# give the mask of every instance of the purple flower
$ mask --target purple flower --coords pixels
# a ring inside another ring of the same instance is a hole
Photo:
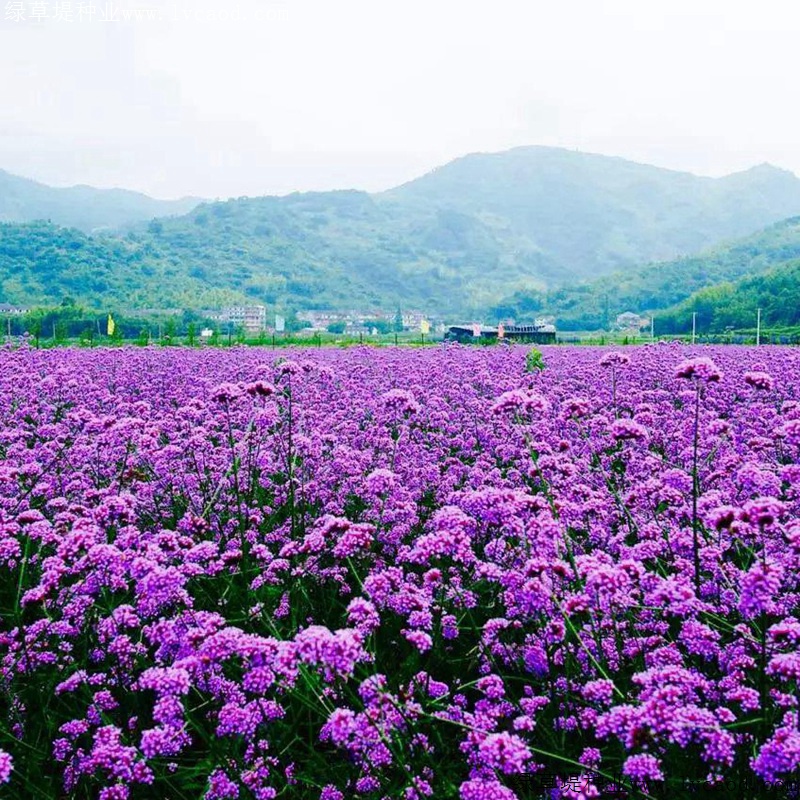
[[[299,660],[309,665],[321,667],[327,680],[346,678],[352,674],[357,663],[368,660],[368,653],[364,650],[362,634],[357,629],[343,629],[333,632],[323,626],[314,625],[298,633],[294,639],[295,651]]]
[[[675,376],[679,378],[694,380],[698,380],[706,383],[719,382],[724,375],[711,358],[707,357],[696,357],[687,360],[678,365],[675,371]]]
[[[409,391],[401,389],[394,389],[384,394],[380,399],[383,406],[388,410],[392,412],[404,415],[416,414],[421,408]]]
[[[242,396],[243,392],[240,385],[231,383],[223,383],[211,389],[211,398],[216,401],[222,403],[230,403]]]
[[[13,768],[13,758],[6,752],[0,749],[0,784],[8,783],[10,780]]]
[[[771,738],[761,747],[757,756],[751,763],[753,770],[769,784],[773,784],[794,774],[800,767],[800,729],[798,729],[798,711],[786,713],[781,725],[777,729]]]
[[[478,680],[476,685],[478,689],[491,699],[498,699],[503,697],[505,693],[504,683],[501,677],[497,675],[488,675]]]
[[[756,371],[744,373],[744,382],[748,385],[758,390],[767,391],[773,389],[773,379],[768,373]]]
[[[740,580],[740,598],[738,607],[743,616],[748,619],[752,619],[762,613],[771,613],[775,607],[775,598],[779,596],[783,574],[782,565],[771,562],[764,564],[758,561],[747,573],[743,574]]]
[[[184,695],[189,692],[191,684],[190,674],[186,669],[173,667],[165,668],[154,667],[144,671],[137,682],[140,689],[151,690],[160,695]]]
[[[128,800],[130,796],[130,786],[123,784],[117,784],[110,787],[106,787],[101,790],[98,796],[99,800]]]
[[[600,366],[607,367],[617,367],[625,365],[629,363],[630,359],[628,355],[618,351],[612,351],[604,354],[598,362]]]
[[[476,559],[471,547],[475,521],[455,506],[444,506],[437,511],[432,519],[434,531],[420,536],[415,543],[408,556],[409,560],[415,563],[428,564],[433,558],[448,557],[456,562],[470,564]]]
[[[181,729],[170,726],[158,726],[142,732],[140,747],[142,752],[148,758],[176,756],[187,746],[191,743],[190,737]]]
[[[746,503],[741,518],[746,521],[761,527],[774,524],[785,512],[785,505],[780,501],[771,497],[759,497]]]
[[[246,385],[245,390],[249,395],[253,396],[268,397],[276,393],[276,389],[274,385],[264,381],[260,380]]]
[[[800,653],[798,652],[774,655],[767,668],[768,673],[778,675],[785,680],[792,680],[796,681],[800,680]]]
[[[361,631],[364,635],[368,635],[380,626],[380,616],[373,603],[366,599],[361,597],[352,599],[347,608],[348,622],[357,629]]]
[[[526,762],[530,760],[532,756],[530,749],[519,736],[505,732],[489,734],[478,747],[478,755],[481,764],[505,774],[511,774],[523,772]]]
[[[423,631],[415,630],[404,630],[403,635],[419,652],[423,653],[429,651],[431,648],[433,643],[430,635]]]
[[[510,789],[506,787],[497,780],[477,778],[462,783],[459,789],[459,794],[460,800],[517,800],[517,795]]]
[[[784,439],[790,444],[795,446],[800,445],[800,419],[791,419],[778,429],[777,434],[780,437]]]
[[[492,413],[497,414],[511,412],[516,414],[539,415],[545,415],[549,410],[550,406],[547,400],[539,394],[530,390],[514,389],[500,395],[491,408]]]
[[[591,411],[591,402],[585,398],[579,397],[570,397],[562,405],[564,416],[578,419],[589,415]]]
[[[340,747],[345,747],[358,728],[355,714],[352,710],[344,708],[336,708],[330,715],[327,722],[323,727],[321,734],[321,739],[328,739],[334,744]]]
[[[347,558],[359,554],[366,554],[369,550],[373,542],[375,526],[363,523],[351,523],[345,531],[341,533],[338,540],[334,546],[333,553],[337,558]]]
[[[651,754],[640,754],[630,756],[625,760],[622,770],[623,774],[628,777],[638,781],[642,780],[647,781],[664,781],[664,775],[659,760]]]
[[[301,375],[304,371],[303,367],[298,363],[291,359],[284,359],[277,366],[278,375],[283,378],[284,377],[290,380],[292,376],[296,376]]]
[[[204,796],[205,800],[229,800],[239,797],[239,788],[228,776],[223,770],[217,768],[209,777],[209,788]]]
[[[648,433],[646,428],[633,420],[623,418],[614,421],[611,426],[611,433],[614,438],[619,441],[629,440],[646,441],[648,438]]]

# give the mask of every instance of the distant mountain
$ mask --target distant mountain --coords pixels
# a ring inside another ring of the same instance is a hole
[[[603,274],[631,265],[677,258],[755,231],[781,219],[800,213],[800,179],[791,173],[765,164],[717,180],[631,162],[624,159],[544,147],[524,147],[501,153],[467,155],[381,196],[418,212],[445,209],[467,215],[482,222],[505,247],[506,256],[538,253],[541,276],[548,284]]]
[[[746,276],[757,276],[775,267],[800,258],[800,217],[793,217],[770,226],[755,234],[703,252],[698,255],[619,271],[597,279],[554,288],[549,291],[521,291],[508,296],[494,306],[491,313],[495,317],[524,316],[532,311],[555,315],[561,329],[586,330],[605,328],[622,312],[647,313],[676,306],[698,291],[724,283],[734,282]]]
[[[518,256],[513,263],[504,264],[505,252],[489,229],[478,220],[454,211],[438,210],[427,216],[397,208],[363,192],[343,191],[236,200],[202,205],[185,217],[156,221],[147,228],[147,236],[162,257],[176,259],[213,284],[234,288],[255,299],[284,307],[311,308],[423,308],[454,315],[492,300],[503,282],[497,278],[504,271],[508,282],[529,280],[536,274],[539,261]]]
[[[724,333],[727,328],[739,329],[752,329],[756,327],[757,313],[761,308],[762,328],[766,333],[770,328],[800,327],[800,257],[772,267],[761,273],[750,275],[735,281],[725,282],[699,290],[672,307],[656,314],[656,324],[660,334],[685,334],[691,327],[693,314],[697,315],[696,319],[697,329],[703,333]]]
[[[201,201],[196,198],[185,198],[173,201],[158,200],[143,194],[121,189],[102,190],[87,186],[77,186],[66,188],[55,188],[0,170],[0,222],[11,222],[50,221],[59,225],[77,228],[86,232],[107,228],[118,228],[161,216],[186,214]]]
[[[800,324],[800,217],[795,217],[768,229],[759,236],[750,239],[728,250],[728,268],[720,271],[712,270],[715,280],[706,279],[703,285],[655,315],[659,331],[663,334],[684,333],[691,327],[693,314],[697,315],[698,330],[704,333],[722,333],[728,328],[740,329],[755,328],[759,308],[763,328],[797,328]],[[748,268],[733,268],[737,254]],[[707,264],[712,267],[714,259],[709,257]]]
[[[206,307],[211,297],[233,297],[285,309],[320,308],[419,308],[449,318],[517,307],[529,314],[541,308],[547,293],[560,314],[586,302],[590,317],[599,292],[622,295],[620,287],[630,282],[638,306],[653,302],[664,308],[714,280],[745,274],[751,263],[745,251],[737,251],[705,282],[682,281],[649,298],[662,266],[649,279],[636,265],[692,253],[740,236],[800,212],[800,180],[791,173],[766,165],[719,179],[704,178],[608,157],[534,146],[501,153],[466,156],[391,191],[372,195],[355,191],[318,192],[200,204],[187,214],[144,221],[128,230],[81,237],[46,226],[0,226],[0,302],[58,301],[64,291],[89,306],[105,306],[110,301],[130,307],[176,305]],[[93,194],[98,210],[111,214],[109,193]],[[0,188],[0,217],[10,201]],[[615,273],[600,287],[587,280]],[[87,209],[74,200],[72,213],[88,215]],[[610,313],[611,300],[604,300],[603,313]],[[56,243],[66,238],[73,242],[66,248]]]

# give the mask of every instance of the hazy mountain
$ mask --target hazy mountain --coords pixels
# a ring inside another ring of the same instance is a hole
[[[550,282],[595,275],[629,265],[671,259],[699,251],[724,240],[743,236],[776,221],[800,213],[800,179],[791,173],[765,164],[737,174],[715,179],[643,165],[617,158],[543,147],[524,147],[502,153],[470,155],[450,163],[418,179],[387,193],[381,197],[421,209],[448,209],[467,214],[483,222],[508,249],[540,253],[546,265],[544,277]]]
[[[778,266],[761,275],[751,276],[732,283],[727,283],[701,290],[674,307],[656,315],[657,329],[660,335],[685,334],[691,329],[693,312],[697,314],[696,322],[698,333],[724,334],[728,327],[738,330],[755,328],[758,308],[762,310],[762,330],[765,334],[782,328],[800,326],[800,259]]]
[[[66,188],[55,188],[0,170],[0,222],[27,222],[39,220],[48,220],[59,225],[77,228],[86,232],[104,228],[118,228],[160,216],[186,214],[201,201],[196,198],[185,198],[173,201],[158,200],[143,194],[121,189],[102,190],[87,186],[77,186]]]
[[[665,268],[657,266],[649,279],[635,265],[693,252],[754,231],[781,218],[800,213],[800,181],[793,174],[765,165],[720,179],[704,178],[607,157],[533,146],[498,154],[466,156],[393,190],[373,195],[355,191],[308,193],[201,204],[183,216],[159,218],[125,233],[80,237],[74,232],[67,248],[47,242],[47,236],[63,239],[66,234],[48,226],[4,226],[0,231],[0,302],[59,302],[64,291],[88,305],[205,306],[212,297],[235,297],[285,308],[342,307],[417,307],[451,317],[486,311],[504,298],[523,298],[526,314],[537,310],[547,289],[560,313],[615,292],[632,282],[634,310],[650,302],[665,306],[712,282],[745,274],[751,265],[746,251],[733,251],[706,282],[672,283],[652,293]],[[103,209],[102,197],[120,197],[95,190],[50,190],[46,192],[87,192]],[[580,281],[621,270],[600,286]],[[88,215],[91,205],[81,211],[75,199],[71,213]],[[0,192],[0,216],[9,199]],[[58,271],[72,269],[68,279]]]
[[[677,305],[700,290],[741,279],[746,276],[757,276],[775,267],[800,258],[800,217],[794,217],[775,224],[757,233],[703,252],[695,256],[646,265],[613,273],[598,279],[556,288],[548,292],[519,292],[508,297],[493,309],[496,316],[519,316],[534,308],[539,312],[556,315],[560,328],[587,330],[606,327],[622,312],[644,313]]]

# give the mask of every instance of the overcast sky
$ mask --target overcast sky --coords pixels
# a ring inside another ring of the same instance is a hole
[[[132,188],[165,198],[189,194],[222,197],[334,188],[386,189],[462,154],[533,144],[553,145],[614,155],[705,175],[720,175],[767,161],[800,173],[800,114],[795,87],[799,70],[800,7],[785,0],[497,0],[275,0],[168,0],[10,3],[0,0],[0,168],[56,185],[83,184]]]

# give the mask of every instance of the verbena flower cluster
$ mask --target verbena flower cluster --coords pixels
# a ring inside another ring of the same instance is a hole
[[[597,780],[614,775],[634,792],[666,790],[677,799],[685,782],[752,781],[767,788],[794,777],[800,767],[800,518],[800,354],[788,349],[722,349],[656,345],[616,351],[544,348],[544,371],[525,372],[525,347],[474,349],[449,344],[438,348],[297,351],[141,349],[36,351],[28,348],[0,350],[0,789],[7,797],[142,798],[389,800],[520,798],[519,775],[557,774],[551,797],[598,797]]]

